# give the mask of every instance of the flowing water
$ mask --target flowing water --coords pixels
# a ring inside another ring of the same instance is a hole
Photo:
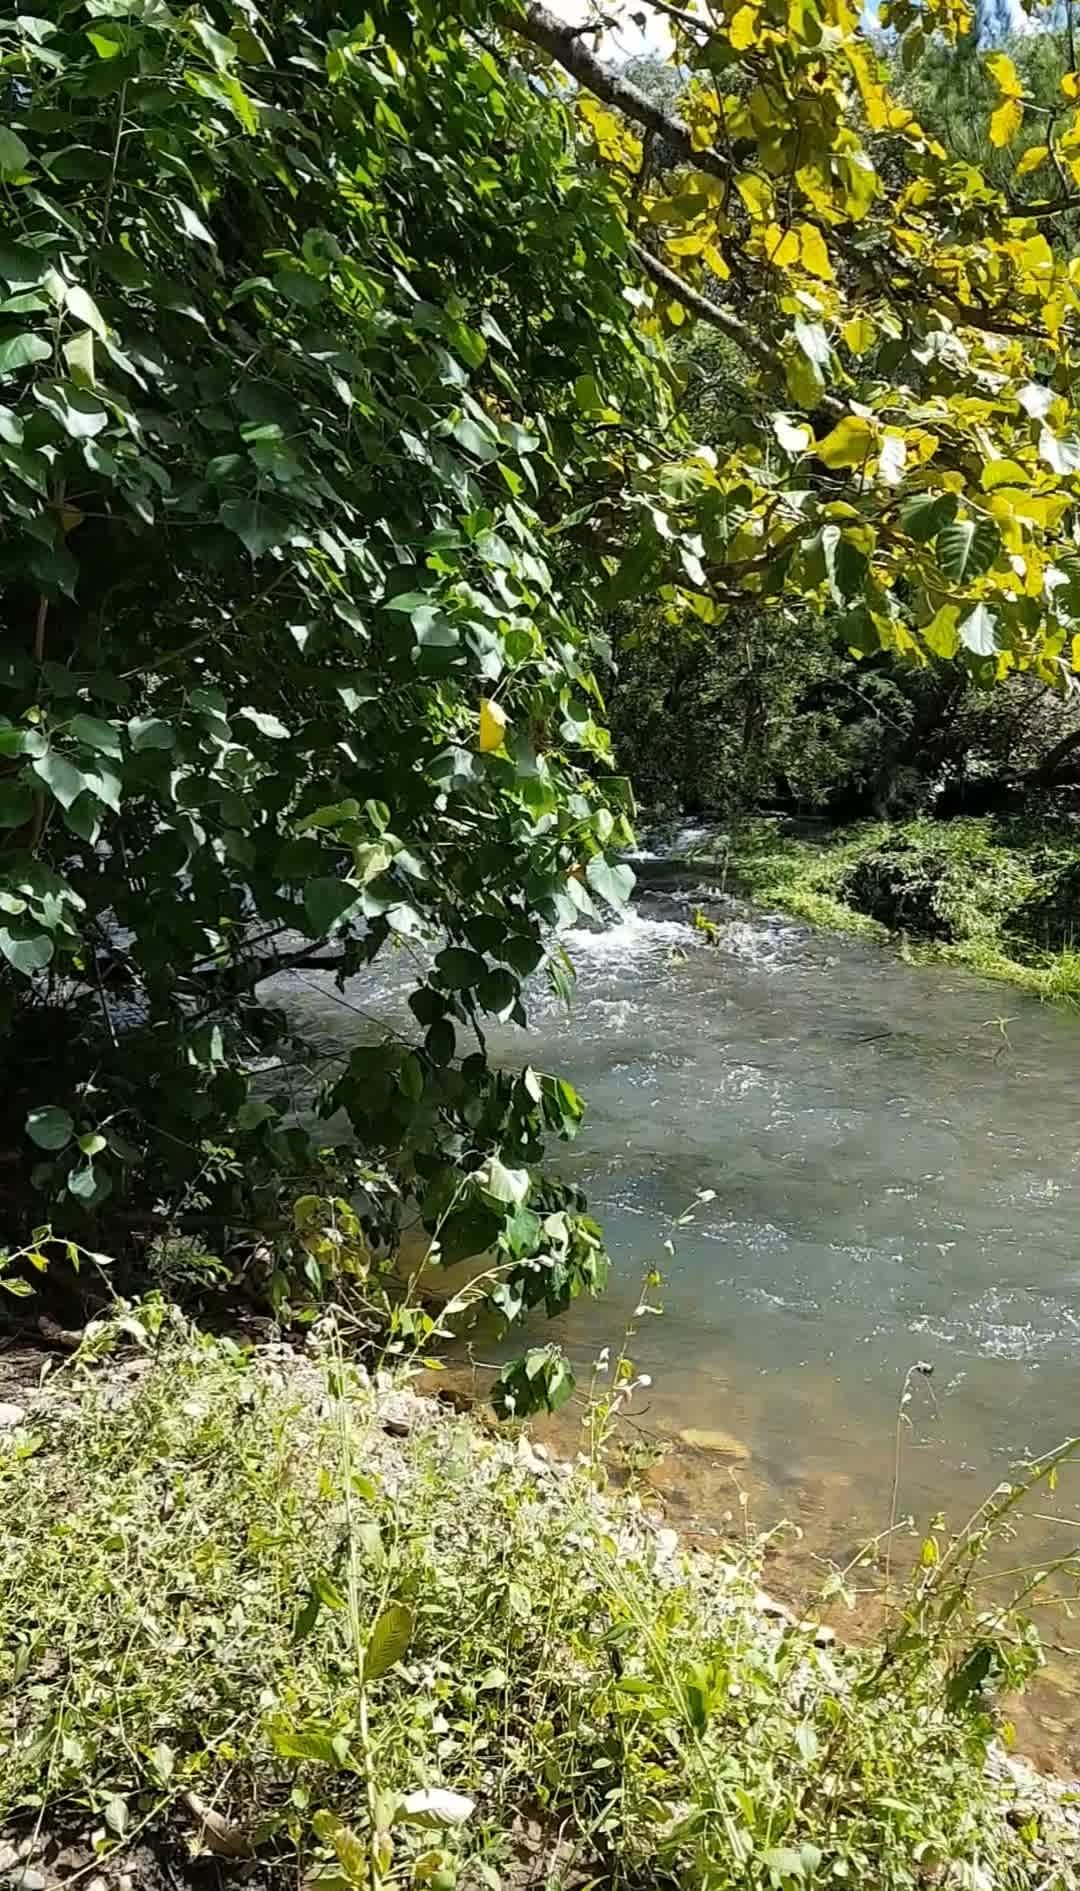
[[[756,1523],[792,1518],[804,1529],[804,1554],[843,1558],[888,1522],[900,1388],[913,1361],[925,1362],[903,1430],[900,1509],[959,1523],[1026,1452],[1042,1453],[1080,1425],[1080,1018],[956,969],[906,965],[892,953],[731,906],[715,944],[686,924],[676,899],[649,900],[604,933],[576,932],[568,943],[579,974],[572,1010],[539,991],[533,1005],[528,1061],[569,1076],[589,1102],[583,1132],[557,1166],[587,1189],[616,1262],[605,1301],[577,1307],[556,1326],[580,1373],[633,1314],[644,1267],[659,1260],[667,1276],[663,1318],[641,1321],[632,1354],[652,1378],[644,1424],[670,1438],[687,1429],[727,1433],[728,1451],[691,1453],[698,1472],[656,1471],[677,1521],[721,1529],[746,1490]],[[372,1033],[371,1016],[400,1022],[404,976],[390,964],[351,982],[342,1005],[327,979],[292,983],[289,1001],[322,1040],[345,1044]],[[1028,1523],[1023,1561],[1080,1546],[1080,1479],[1037,1507],[1060,1520]],[[1062,1673],[1041,1697],[1043,1745],[1080,1768],[1080,1737]],[[674,1260],[660,1246],[672,1223],[703,1189],[716,1193],[675,1236]],[[496,1052],[521,1058],[525,1039],[509,1028],[496,1038]]]

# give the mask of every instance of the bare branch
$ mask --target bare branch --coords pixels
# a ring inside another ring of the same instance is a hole
[[[646,0],[647,6],[667,16],[686,29],[693,29],[709,35],[712,29],[706,21],[676,6],[669,4],[669,0]]]

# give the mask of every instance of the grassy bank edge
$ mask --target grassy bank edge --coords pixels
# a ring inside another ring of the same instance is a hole
[[[914,822],[902,824],[870,822],[828,832],[817,838],[785,833],[781,822],[762,818],[731,825],[721,842],[694,856],[725,867],[728,886],[759,905],[786,912],[810,925],[896,948],[907,963],[956,965],[992,980],[1007,983],[1041,999],[1080,1007],[1080,950],[1070,949],[1018,957],[1001,931],[991,927],[968,938],[953,942],[918,939],[890,928],[852,906],[836,889],[849,870],[893,837],[952,831],[995,836],[994,846],[1023,863],[1026,850],[997,841],[994,824],[990,821],[945,823]],[[977,856],[972,862],[972,873],[979,871]]]
[[[83,1833],[78,1872],[104,1872],[110,1891],[137,1835],[160,1836],[237,1863],[258,1853],[268,1882],[318,1884],[331,1891],[430,1886],[432,1891],[514,1891],[526,1884],[681,1885],[707,1891],[787,1891],[870,1882],[880,1891],[941,1883],[972,1891],[1076,1891],[1080,1835],[1068,1798],[1001,1753],[986,1688],[1016,1679],[1032,1661],[1017,1624],[1000,1644],[1011,1675],[993,1665],[988,1626],[968,1608],[967,1551],[932,1536],[893,1651],[845,1646],[812,1625],[774,1619],[758,1592],[763,1542],[734,1540],[713,1556],[691,1551],[637,1500],[597,1493],[590,1464],[556,1466],[528,1442],[419,1398],[399,1379],[367,1380],[334,1350],[242,1349],[138,1309],[115,1338],[128,1352],[75,1367],[26,1397],[25,1422],[0,1436],[0,1490],[13,1523],[0,1548],[0,1839],[36,1832],[47,1886],[53,1833]],[[965,1566],[958,1590],[943,1582],[954,1556]],[[821,1605],[843,1609],[843,1583]]]

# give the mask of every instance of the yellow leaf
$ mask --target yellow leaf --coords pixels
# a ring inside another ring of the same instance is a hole
[[[750,172],[743,172],[736,179],[736,186],[740,196],[752,220],[758,222],[763,222],[771,217],[773,206],[773,187],[764,179]]]
[[[1075,635],[1072,640],[1071,651],[1071,659],[1073,670],[1080,673],[1080,635]]]
[[[866,315],[858,315],[846,322],[841,329],[842,338],[849,351],[854,355],[861,355],[871,347],[876,339],[876,328]]]
[[[480,706],[478,738],[477,745],[479,752],[484,753],[496,751],[503,746],[508,720],[507,714],[499,704],[491,699],[482,699]]]
[[[64,345],[63,351],[72,379],[78,384],[92,389],[96,387],[96,375],[93,332],[88,328],[81,331]]]
[[[956,656],[959,646],[957,627],[959,608],[955,605],[944,605],[921,631],[923,641],[932,654],[947,660]]]
[[[804,223],[798,226],[801,251],[801,260],[803,268],[812,275],[822,280],[833,280],[834,272],[827,247],[820,232],[815,226]]]
[[[702,253],[702,258],[712,272],[721,280],[726,280],[730,278],[731,271],[725,257],[715,244],[710,243]]]
[[[820,442],[816,450],[819,458],[830,468],[852,467],[861,465],[873,449],[877,435],[874,423],[860,416],[848,415]]]
[[[763,239],[766,259],[769,264],[778,268],[786,269],[798,262],[800,253],[800,242],[798,236],[794,230],[785,231],[777,224],[773,223],[767,227]]]
[[[989,135],[991,144],[1000,149],[1007,145],[1020,127],[1023,117],[1023,108],[1015,97],[1007,97],[990,116]]]
[[[1004,99],[1020,99],[1023,94],[1023,87],[1013,61],[1006,54],[998,52],[987,58],[986,65],[988,72]]]
[[[668,239],[665,245],[668,254],[677,257],[693,257],[701,254],[710,241],[712,233],[711,226],[687,233],[681,236]]]
[[[1055,529],[1072,504],[1072,498],[1068,493],[1056,492],[1037,494],[1025,489],[1002,486],[994,493],[994,498],[1007,504],[1012,515],[1045,529]]]
[[[1080,98],[1080,73],[1074,72],[1067,72],[1060,81],[1062,93],[1070,99]]]
[[[737,51],[745,51],[755,44],[757,37],[757,23],[755,8],[744,4],[736,12],[731,22],[728,36],[732,48]]]
[[[797,405],[810,409],[816,406],[824,386],[824,378],[820,368],[799,349],[786,354],[784,358],[785,379],[790,396]]]
[[[984,464],[981,475],[981,483],[984,490],[991,491],[998,487],[1014,484],[1030,477],[1030,471],[1014,460],[1001,458],[990,460]]]
[[[1025,175],[1032,173],[1044,163],[1049,154],[1049,147],[1045,145],[1033,145],[1020,158],[1017,167],[1017,175]]]

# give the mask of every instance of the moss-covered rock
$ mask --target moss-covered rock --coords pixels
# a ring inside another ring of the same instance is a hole
[[[837,883],[840,896],[856,909],[895,931],[950,944],[984,936],[1001,924],[1003,917],[1018,909],[1032,888],[1032,872],[1007,852],[988,844],[973,822],[940,829],[921,824],[891,838],[852,864]]]

